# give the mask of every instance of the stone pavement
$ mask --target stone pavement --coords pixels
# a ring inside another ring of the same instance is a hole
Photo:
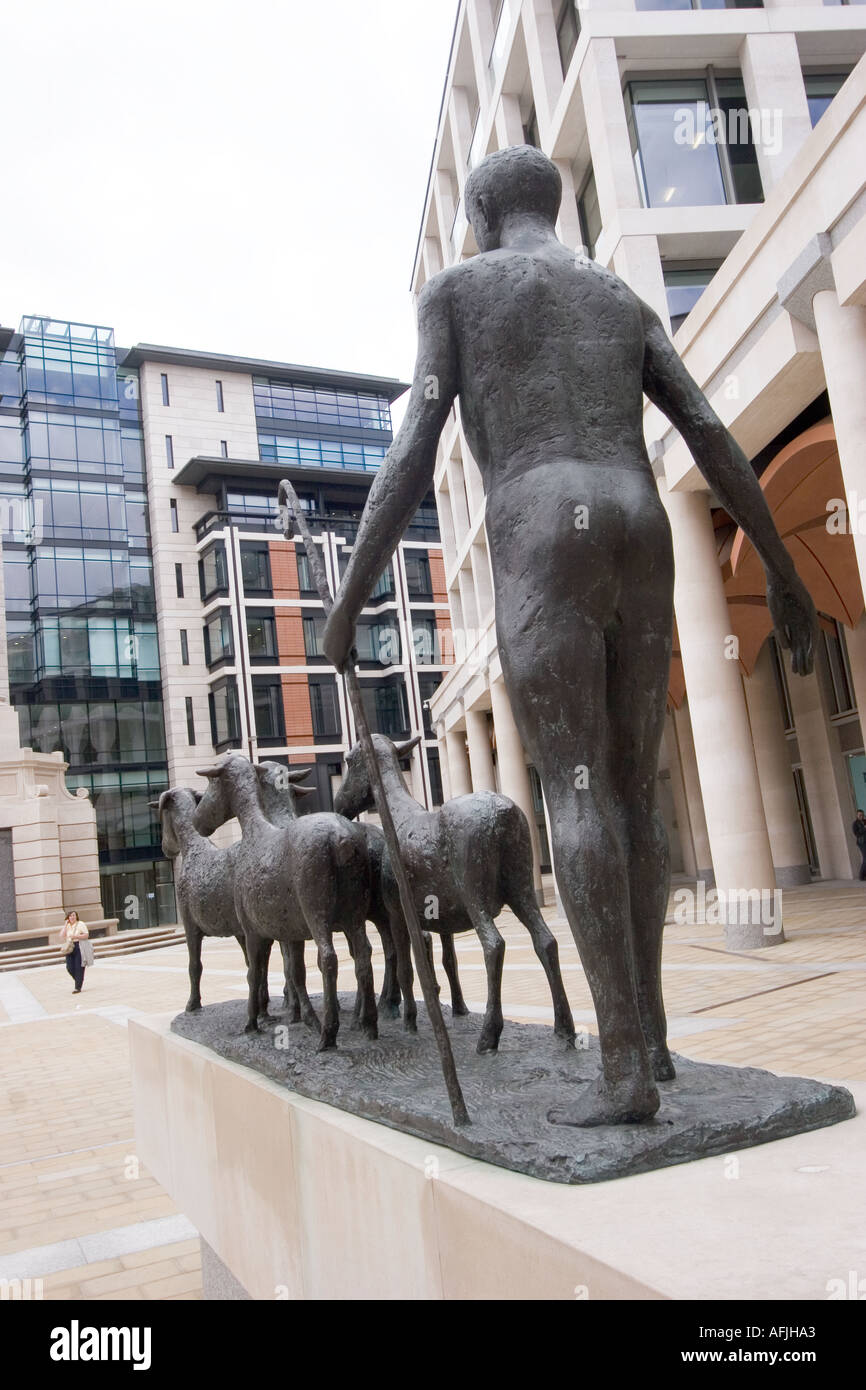
[[[136,1013],[180,1011],[188,990],[185,947],[175,946],[97,964],[88,972],[83,993],[73,997],[70,979],[61,965],[0,975],[0,1029],[4,1082],[0,1104],[0,1279],[41,1279],[44,1297],[55,1299],[189,1299],[201,1296],[197,1234],[136,1159],[125,1021]],[[730,954],[719,927],[670,922],[665,932],[664,985],[672,1048],[699,1060],[746,1064],[840,1082],[866,1080],[866,885],[847,881],[787,890],[784,895],[785,943],[767,950]],[[507,944],[502,988],[506,1013],[514,1018],[551,1021],[547,986],[526,932],[508,912],[498,920]],[[242,997],[246,990],[243,960],[234,940],[205,942],[203,988],[205,1003]],[[589,991],[567,926],[555,924],[565,981],[578,1026],[595,1030]],[[470,1007],[483,1009],[486,985],[481,948],[473,934],[456,939],[461,977]],[[276,969],[271,974],[271,994],[278,998],[283,984]],[[382,961],[378,937],[371,931],[378,979]],[[310,990],[320,988],[309,949]],[[341,979],[349,968],[347,952],[341,951]]]

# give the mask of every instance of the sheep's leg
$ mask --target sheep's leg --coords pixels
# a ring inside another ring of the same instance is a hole
[[[300,1002],[293,981],[292,947],[295,943],[280,942],[280,949],[283,961],[284,971],[284,985],[283,996],[288,1024],[300,1022],[301,1014]]]
[[[441,987],[436,977],[435,964],[432,939],[431,933],[427,931],[422,931],[422,937],[425,953],[427,957],[429,968],[435,982],[435,989],[438,997],[441,993]]]
[[[335,1047],[339,1028],[339,1006],[337,990],[338,961],[330,929],[325,929],[313,933],[318,945],[318,964],[323,982],[324,1014],[318,1051],[324,1051]]]
[[[358,1017],[361,1028],[369,1039],[376,1039],[378,1035],[378,1018],[373,978],[371,946],[363,923],[355,929],[348,928],[346,933],[354,961],[357,986],[357,995],[360,1000],[360,1007]]]
[[[247,936],[247,947],[249,964],[247,973],[248,985],[248,1019],[245,1029],[247,1033],[257,1032],[262,990],[262,974],[266,975],[271,943],[266,939],[252,933]]]
[[[304,951],[305,944],[304,940],[291,940],[287,947],[292,973],[292,981],[299,1004],[301,1021],[315,1033],[321,1034],[321,1024],[307,992],[306,981],[306,967]]]
[[[503,1019],[501,1003],[501,982],[505,943],[493,919],[487,911],[473,904],[465,904],[481,943],[487,975],[488,993],[485,1015],[476,1050],[480,1053],[496,1051],[503,1026]]]
[[[260,984],[258,1006],[258,1012],[260,1016],[268,1017],[269,1013],[269,1004],[270,1000],[268,979],[271,953],[273,943],[269,941],[267,944],[267,950],[264,968],[261,975]]]
[[[558,944],[540,911],[535,899],[533,887],[527,875],[527,882],[508,896],[507,903],[530,933],[534,949],[547,977],[554,1009],[554,1033],[573,1045],[575,1037],[573,1017],[563,984],[559,963]]]
[[[452,1013],[455,1017],[468,1015],[469,1011],[464,998],[459,977],[453,933],[443,933],[441,937],[442,955],[442,963],[450,988],[452,1004]]]
[[[245,937],[243,933],[238,933],[235,938],[240,946],[243,954],[245,964],[248,968],[249,962]]]
[[[387,1017],[398,1017],[401,995],[397,966],[397,952],[390,926],[385,920],[378,920],[375,924],[380,935],[385,958],[385,966],[383,982],[378,1004],[380,1014]]]
[[[203,933],[194,926],[186,926],[185,930],[188,949],[190,994],[184,1011],[193,1012],[201,1009],[201,1002],[200,983],[202,972],[201,951],[202,947]]]
[[[413,992],[414,978],[408,932],[401,913],[395,909],[390,915],[391,933],[396,955],[396,970],[403,1002],[404,1031],[417,1032],[417,1007]]]

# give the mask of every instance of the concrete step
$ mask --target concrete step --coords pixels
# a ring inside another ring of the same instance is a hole
[[[164,946],[183,944],[186,940],[181,927],[156,928],[135,932],[123,932],[93,941],[95,959],[110,959],[157,949]],[[0,973],[63,963],[65,958],[59,944],[39,947],[23,947],[19,950],[7,949],[0,956]]]

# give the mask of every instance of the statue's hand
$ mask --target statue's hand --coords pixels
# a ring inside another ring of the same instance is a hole
[[[354,625],[348,618],[338,599],[334,604],[325,626],[322,642],[325,653],[336,669],[342,672],[352,659],[355,632]]]
[[[792,668],[795,674],[808,675],[813,669],[815,648],[818,630],[817,616],[810,595],[792,567],[791,572],[784,575],[773,571],[767,572],[767,602],[779,642],[784,648],[790,648]]]

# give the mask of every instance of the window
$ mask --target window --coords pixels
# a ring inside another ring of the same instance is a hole
[[[296,420],[311,424],[353,427],[362,429],[391,431],[390,405],[387,397],[367,392],[338,389],[255,377],[252,381],[256,416]]]
[[[430,702],[438,687],[441,683],[442,677],[440,673],[427,673],[419,672],[418,677],[419,691],[422,704],[422,713],[425,733],[427,737],[433,737],[433,732],[430,709]]]
[[[309,690],[314,737],[327,738],[336,742],[341,736],[341,724],[339,713],[336,684],[332,678],[310,679]]]
[[[226,440],[220,440],[220,446],[221,456],[224,458],[228,458],[228,445]]]
[[[167,467],[172,471],[175,467],[173,447],[173,440],[171,435],[165,435],[165,447]]]
[[[162,404],[166,407],[170,405],[170,401],[168,377],[164,372],[161,376],[161,382]]]
[[[785,732],[790,733],[794,731],[795,725],[786,672],[775,635],[771,634],[769,640],[771,657]]]
[[[160,672],[155,622],[107,616],[80,617],[72,614],[43,615],[37,623],[36,642],[39,677],[78,676],[97,678],[129,678],[143,680],[158,680]]]
[[[433,593],[429,559],[428,555],[423,552],[411,552],[407,550],[404,554],[407,580],[407,587],[410,597],[418,597],[431,598]]]
[[[841,624],[834,620],[832,634],[822,626],[821,630],[829,671],[834,715],[840,715],[851,712],[856,708],[856,704],[844,630]]]
[[[258,436],[260,458],[264,460],[282,462],[296,467],[370,471],[378,469],[385,455],[385,446],[266,434],[260,432]]]
[[[25,435],[25,454],[32,467],[57,473],[98,474],[120,477],[124,472],[123,437],[118,420],[67,413],[41,411],[31,408],[28,413]],[[140,442],[140,434],[136,429],[135,436]]]
[[[184,592],[183,569],[182,564],[176,562],[175,567],[176,589],[177,596],[180,598],[184,598]]]
[[[628,118],[641,198],[645,207],[700,206],[761,201],[763,196],[744,91],[740,79],[717,79],[709,75],[707,80],[671,81],[662,80],[633,82],[628,85]]]
[[[589,256],[594,258],[596,248],[602,229],[602,223],[594,173],[591,169],[577,198],[577,207],[582,239]]]
[[[440,759],[437,751],[427,748],[426,750],[428,767],[430,778],[432,803],[434,807],[442,805],[444,797],[441,776]]]
[[[301,549],[296,549],[296,553],[299,587],[302,593],[310,592],[317,593],[318,591],[313,578],[309,563],[308,557],[305,551]]]
[[[223,607],[204,624],[204,637],[205,659],[208,666],[212,667],[220,662],[234,659],[232,624],[229,612]]]
[[[225,551],[223,545],[218,545],[205,553],[199,561],[200,592],[203,602],[215,594],[228,593],[227,563]]]
[[[180,629],[180,636],[181,660],[181,665],[189,665],[188,631],[184,629]]]
[[[668,265],[664,267],[663,273],[672,333],[676,332],[693,308],[718,269],[718,263],[713,263],[702,266]]]
[[[580,32],[580,22],[576,5],[573,0],[561,0],[556,17],[556,26],[557,40],[563,77],[567,74]]]
[[[326,621],[324,616],[303,617],[303,626],[305,653],[308,659],[324,656],[321,641],[324,631]]]
[[[60,751],[71,767],[123,765],[165,760],[165,741],[161,701],[104,700],[38,704],[18,707],[27,743],[40,753]]]
[[[186,719],[187,725],[188,745],[194,746],[196,742],[193,708],[193,702],[191,697],[187,696],[185,699]]]
[[[356,632],[356,647],[360,661],[379,663],[386,666],[401,663],[401,644],[399,628],[395,619],[392,623],[363,621],[358,624]]]
[[[838,73],[834,74],[804,74],[804,80],[811,123],[813,128],[825,112],[847,78],[848,73]]]
[[[118,409],[117,368],[113,336],[111,329],[40,318],[24,318],[22,325],[24,340],[24,382],[29,402],[42,401],[66,406],[78,404],[88,407]]]
[[[221,380],[216,380],[215,384],[216,390],[217,411],[220,413],[224,413],[224,407],[223,384]]]
[[[413,645],[417,664],[441,664],[442,660],[438,630],[435,618],[423,619],[413,618]]]
[[[246,626],[248,647],[251,662],[273,660],[277,658],[277,648],[274,615],[261,611],[247,609],[246,614]]]
[[[172,532],[177,533],[179,530],[179,523],[178,519],[177,502],[173,497],[170,501],[170,508],[171,528]]]
[[[637,11],[705,10],[759,8],[763,8],[763,0],[634,0]]]
[[[285,741],[285,736],[281,686],[279,681],[271,681],[253,680],[253,705],[257,738],[261,740]]]
[[[243,586],[246,593],[263,593],[272,594],[272,585],[268,545],[241,544],[241,570]]]
[[[362,698],[369,721],[374,730],[392,738],[408,735],[409,729],[408,706],[405,688],[402,680],[397,683],[392,683],[372,686],[369,682],[362,682]]]
[[[240,743],[240,723],[238,697],[235,681],[231,679],[216,685],[209,695],[209,704],[213,747],[219,749],[227,745]]]

